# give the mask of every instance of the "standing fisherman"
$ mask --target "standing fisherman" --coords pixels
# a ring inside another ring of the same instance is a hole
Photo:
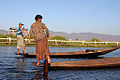
[[[42,16],[40,15],[36,15],[35,20],[37,21],[35,22],[31,25],[31,28],[29,34],[28,42],[30,45],[30,36],[32,35],[33,36],[36,43],[36,51],[37,65],[41,65],[40,64],[39,60],[44,60],[42,59],[48,58],[48,63],[50,63],[49,51],[48,47],[48,43],[49,31],[45,24],[41,22],[42,20]]]
[[[25,24],[19,23],[19,27],[17,29],[17,54],[19,54],[19,49],[22,48],[23,48],[24,53],[28,53],[27,52],[25,49],[24,36],[23,34],[24,28],[23,24],[24,25]],[[22,27],[23,26],[23,29]]]

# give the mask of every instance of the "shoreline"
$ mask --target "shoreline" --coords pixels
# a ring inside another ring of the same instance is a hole
[[[100,47],[98,48],[107,47],[119,47],[115,45],[47,45],[50,47],[91,47],[95,48]],[[5,47],[10,46],[17,46],[17,44],[0,44],[0,46],[7,46]],[[29,47],[35,47],[35,44],[27,44],[24,46]]]

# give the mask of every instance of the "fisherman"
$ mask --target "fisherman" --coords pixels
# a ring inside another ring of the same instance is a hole
[[[27,51],[25,49],[24,37],[23,33],[24,29],[24,26],[23,25],[25,24],[19,23],[19,27],[17,29],[17,54],[19,54],[19,49],[22,48],[23,48],[24,53],[27,54]],[[23,26],[23,27],[22,28],[22,26]]]
[[[50,63],[49,51],[48,47],[48,43],[49,31],[45,24],[41,22],[42,20],[42,16],[40,15],[36,15],[35,20],[37,21],[35,22],[31,25],[31,28],[29,34],[28,42],[30,45],[30,36],[33,36],[36,43],[36,51],[37,65],[40,65],[40,62],[38,61],[43,60],[46,58],[48,58],[48,63]]]

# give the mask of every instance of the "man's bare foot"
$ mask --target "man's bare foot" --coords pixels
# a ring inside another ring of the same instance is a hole
[[[47,56],[48,60],[48,63],[50,63],[50,58],[51,57]]]
[[[19,54],[19,52],[16,53]]]
[[[38,66],[40,63],[37,63]]]
[[[37,63],[37,66],[44,65],[41,63]]]

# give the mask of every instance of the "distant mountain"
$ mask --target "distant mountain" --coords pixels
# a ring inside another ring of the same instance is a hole
[[[92,38],[96,38],[102,41],[120,41],[120,35],[109,35],[105,34],[91,33],[70,33],[62,32],[58,32],[50,31],[52,37],[53,36],[58,35],[66,37],[67,39],[76,40],[74,39],[83,40],[91,40]]]
[[[105,34],[91,33],[72,33],[60,32],[50,31],[50,35],[53,36],[59,35],[60,36],[66,37],[67,39],[76,40],[74,39],[83,40],[91,40],[92,38],[96,38],[102,41],[120,41],[120,35],[109,35]],[[8,34],[8,31],[7,30],[0,30],[0,34],[6,34],[4,35]]]
[[[6,35],[10,33],[6,30],[0,30],[0,34],[5,34]]]

